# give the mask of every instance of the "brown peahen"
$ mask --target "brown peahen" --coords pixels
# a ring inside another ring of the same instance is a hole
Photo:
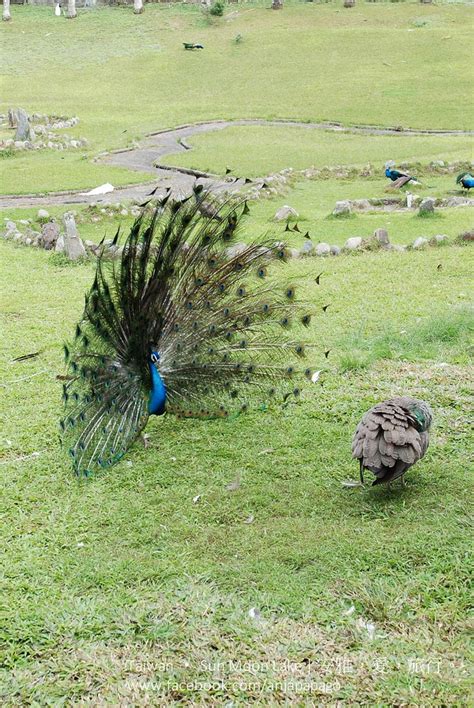
[[[373,485],[392,482],[400,477],[404,484],[404,476],[408,469],[425,455],[429,444],[429,431],[432,421],[432,411],[426,402],[408,397],[397,397],[377,404],[366,413],[357,427],[352,442],[352,456],[360,462],[360,481],[364,483],[363,471],[368,468],[376,477]]]

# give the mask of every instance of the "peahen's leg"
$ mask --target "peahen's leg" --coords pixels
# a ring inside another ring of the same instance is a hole
[[[364,468],[362,458],[360,461],[360,481],[363,486],[364,484],[364,479],[363,472]]]

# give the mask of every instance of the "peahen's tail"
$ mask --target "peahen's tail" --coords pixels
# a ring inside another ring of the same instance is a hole
[[[121,261],[98,260],[96,275],[73,343],[64,346],[70,377],[63,390],[66,412],[61,424],[63,440],[78,474],[116,463],[144,428],[150,412],[150,399],[157,376],[166,394],[165,410],[178,416],[223,417],[261,403],[271,397],[281,400],[299,394],[301,381],[312,376],[312,370],[305,364],[306,348],[297,330],[311,325],[311,313],[295,303],[295,286],[289,281],[284,288],[273,262],[285,263],[288,254],[284,246],[261,242],[225,251],[235,238],[245,206],[227,203],[219,209],[219,219],[205,217],[194,199],[176,203],[166,198],[135,222],[124,245]]]

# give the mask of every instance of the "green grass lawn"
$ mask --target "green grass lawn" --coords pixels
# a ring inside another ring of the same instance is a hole
[[[345,134],[314,130],[302,127],[252,126],[237,126],[214,132],[194,136],[186,140],[193,150],[163,158],[165,163],[198,169],[216,174],[223,174],[229,165],[236,173],[251,177],[258,177],[289,167],[299,170],[314,166],[318,168],[337,165],[362,166],[372,163],[382,168],[386,161],[396,156],[396,162],[443,160],[447,162],[468,161],[474,157],[472,139],[462,136],[448,137]]]
[[[472,487],[468,470],[468,419],[473,321],[468,308],[473,249],[456,247],[414,254],[370,254],[363,257],[294,262],[287,267],[315,305],[332,304],[326,314],[317,316],[311,333],[323,371],[320,384],[308,386],[299,404],[227,422],[160,419],[149,424],[150,448],[134,447],[122,464],[89,481],[76,482],[60,453],[56,434],[60,403],[61,346],[81,312],[83,294],[93,278],[91,265],[65,266],[52,255],[1,242],[2,282],[9,283],[2,296],[2,414],[1,455],[4,555],[2,641],[4,703],[75,701],[186,701],[263,700],[297,700],[393,702],[464,704],[466,697],[465,611],[467,606],[468,501]],[[378,400],[403,393],[426,398],[436,411],[432,445],[425,459],[410,472],[407,489],[347,490],[340,483],[357,472],[349,454],[351,434],[362,412]],[[289,687],[291,677],[309,675],[316,682],[330,685],[330,691]],[[225,687],[186,686],[185,682],[217,680],[222,675]],[[28,363],[12,363],[12,358],[40,349],[41,355]],[[359,618],[376,626],[374,640],[356,626]],[[240,489],[230,493],[225,486],[240,475]],[[260,608],[261,619],[253,620],[247,615],[252,607]],[[257,662],[253,678],[242,663]],[[312,278],[323,270],[320,287]]]
[[[61,412],[62,343],[71,336],[93,277],[93,263],[68,264],[62,256],[0,240],[0,455],[1,501],[0,704],[9,705],[417,705],[463,706],[469,704],[467,615],[469,600],[472,479],[468,462],[474,451],[469,427],[473,385],[472,247],[455,245],[418,252],[381,252],[289,261],[285,273],[317,311],[308,333],[321,379],[307,386],[298,402],[226,421],[178,420],[170,416],[150,421],[148,449],[137,443],[119,465],[86,481],[75,479],[58,445],[58,422]],[[150,177],[90,162],[100,150],[123,147],[152,129],[200,120],[251,117],[439,128],[471,128],[472,104],[469,39],[472,8],[462,4],[361,3],[347,12],[340,3],[287,3],[281,12],[269,12],[262,2],[228,6],[225,17],[208,23],[197,6],[147,6],[144,15],[134,16],[131,7],[79,11],[76,21],[54,18],[51,7],[12,6],[13,22],[1,24],[2,113],[11,106],[81,118],[71,133],[89,139],[86,150],[23,154],[0,161],[0,190],[9,194],[138,182]],[[470,159],[470,142],[461,138],[366,138],[286,128],[236,129],[195,138],[195,150],[169,161],[258,175],[287,166],[374,164],[379,170],[386,159],[417,161]],[[445,233],[452,239],[473,226],[469,209],[445,209],[429,220],[403,213],[368,213],[341,220],[328,218],[337,200],[386,196],[384,174],[370,178],[299,180],[284,194],[252,203],[243,239],[270,233],[279,239],[284,227],[272,221],[282,203],[298,209],[300,227],[317,240],[342,245],[349,236],[370,236],[375,228],[386,227],[393,243],[408,244],[418,237]],[[350,439],[362,413],[379,400],[403,394],[427,399],[435,412],[429,453],[407,474],[407,487],[347,489],[341,483],[359,473],[350,456]],[[103,215],[94,223],[86,207],[75,207],[81,237],[97,241],[131,225],[132,217]],[[445,196],[456,190],[453,176],[424,174],[417,194]],[[38,209],[8,209],[0,218],[36,219]],[[203,41],[203,52],[184,52],[182,41]],[[47,207],[51,216],[61,220],[65,207]],[[38,357],[14,363],[16,357],[38,351]],[[300,246],[303,237],[290,232],[291,245]]]
[[[82,151],[89,159],[101,150],[123,147],[152,130],[189,122],[219,118],[292,118],[296,120],[336,120],[342,122],[452,129],[471,127],[472,101],[469,43],[472,9],[465,5],[422,6],[418,3],[361,4],[346,13],[339,3],[317,4],[287,3],[283,13],[271,13],[260,4],[231,7],[224,18],[207,23],[198,7],[150,5],[142,17],[135,17],[130,8],[106,8],[81,12],[73,23],[55,17],[48,7],[15,6],[12,22],[2,26],[2,111],[19,105],[32,112],[78,115],[80,122],[74,131],[89,140],[88,150]],[[67,186],[94,186],[104,181],[104,168],[73,154],[56,153],[32,155],[1,161],[0,186],[6,193],[53,190]],[[445,143],[420,140],[420,151],[426,154],[463,152],[462,140]],[[290,129],[282,138],[282,155],[291,163],[304,159]],[[117,184],[140,179],[108,168],[111,181]],[[183,51],[182,41],[201,41],[206,47],[201,53]],[[245,159],[246,141],[232,156],[239,165]],[[355,143],[349,161],[364,159]],[[260,153],[269,162],[268,134]],[[331,150],[329,143],[323,150],[329,161]],[[256,159],[251,171],[262,169]],[[239,33],[244,41],[234,42]],[[393,54],[391,47],[403,48]],[[408,146],[402,153],[410,157]]]

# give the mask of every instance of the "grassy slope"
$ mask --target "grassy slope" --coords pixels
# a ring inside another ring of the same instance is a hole
[[[198,8],[149,6],[143,16],[135,17],[130,9],[111,8],[81,12],[75,22],[58,21],[47,8],[16,6],[13,22],[2,26],[2,83],[5,109],[14,104],[32,111],[78,115],[81,121],[75,132],[89,139],[89,157],[104,148],[119,148],[150,130],[196,120],[241,117],[283,117],[301,120],[329,119],[349,123],[398,124],[415,127],[468,128],[472,107],[469,66],[469,16],[472,10],[465,6],[422,6],[417,3],[361,5],[347,13],[337,4],[311,5],[286,5],[284,13],[270,13],[262,7],[240,7],[228,16],[207,26]],[[22,192],[94,185],[104,180],[103,170],[71,152],[16,157],[19,176],[14,177],[8,160],[1,164],[0,181],[5,192]],[[184,52],[180,43],[191,38],[204,42],[203,53]],[[110,171],[110,179],[117,184],[141,178],[138,174],[128,177],[125,171]],[[402,52],[387,57],[387,47],[403,47]],[[240,33],[245,39],[240,45],[233,40]]]
[[[73,480],[56,447],[61,345],[81,311],[83,294],[92,279],[91,265],[65,266],[53,255],[0,242],[2,317],[0,471],[5,490],[0,502],[4,553],[0,644],[5,672],[0,677],[0,700],[7,704],[80,700],[138,703],[261,701],[307,700],[387,703],[462,704],[467,702],[465,625],[469,515],[468,438],[470,319],[467,309],[473,249],[455,247],[411,254],[369,254],[363,257],[294,262],[288,267],[298,279],[308,276],[308,298],[321,305],[331,302],[327,315],[316,317],[314,336],[324,384],[307,390],[300,404],[281,411],[224,422],[157,420],[150,423],[151,448],[135,447],[121,466],[85,483]],[[14,21],[1,27],[8,55],[7,101],[34,110],[80,115],[77,134],[89,137],[91,155],[104,147],[117,147],[151,128],[210,117],[273,116],[442,127],[466,127],[469,93],[467,7],[429,7],[407,4],[361,5],[346,13],[337,5],[299,5],[275,14],[245,6],[236,18],[207,28],[194,8],[148,7],[143,17],[116,8],[81,14],[76,22],[55,21],[50,9],[13,6]],[[339,482],[356,473],[348,453],[352,431],[362,412],[376,401],[403,391],[431,400],[437,421],[429,454],[410,474],[407,490],[344,490]],[[294,205],[316,237],[333,242],[386,225],[395,243],[442,231],[453,236],[468,225],[462,209],[422,223],[406,215],[368,215],[342,222],[324,220],[338,198],[378,196],[384,184],[371,180],[362,182],[307,182],[296,185],[288,196],[253,206],[248,229],[254,234],[269,226],[268,215],[284,202]],[[76,153],[46,154],[5,161],[1,187],[17,191],[95,184],[108,178]],[[98,238],[115,230],[116,220],[81,225],[83,236]],[[179,45],[193,33],[207,45],[203,54],[186,54]],[[358,617],[375,623],[377,634],[372,642],[355,625]],[[218,679],[226,678],[223,689],[184,685],[186,681]],[[11,358],[41,348],[42,356],[29,362],[12,364]],[[294,676],[319,683],[309,692],[288,683]],[[387,44],[404,47],[402,55],[379,61]],[[249,660],[264,662],[253,672],[225,662]],[[435,193],[451,190],[451,179],[434,177]],[[240,473],[242,487],[232,494],[225,486]],[[247,614],[252,606],[260,607],[263,619],[254,622]],[[21,181],[11,179],[13,164],[24,169]],[[316,267],[325,272],[319,288],[312,281]],[[231,43],[238,31],[245,36],[241,46]],[[109,181],[130,181],[125,171]],[[21,219],[34,211],[7,212]],[[159,688],[157,680],[182,682]],[[325,694],[321,681],[333,685]],[[347,83],[359,89],[348,95]]]
[[[224,174],[227,166],[231,166],[235,173],[251,177],[257,177],[289,167],[299,170],[314,166],[318,168],[343,164],[362,166],[371,163],[381,167],[392,156],[396,156],[396,162],[411,161],[427,162],[431,160],[466,161],[473,158],[473,141],[465,137],[405,136],[373,136],[324,132],[295,127],[291,128],[259,126],[231,127],[223,131],[195,136],[187,140],[193,149],[183,153],[167,156],[164,161],[170,164],[199,169],[217,174]]]
[[[58,700],[62,697],[117,700],[198,700],[303,699],[399,702],[457,703],[465,701],[464,615],[467,602],[466,567],[469,483],[467,466],[469,389],[467,301],[472,260],[472,249],[451,248],[424,254],[375,254],[356,259],[348,270],[346,258],[323,261],[321,286],[313,284],[313,262],[292,263],[289,272],[308,284],[306,295],[317,304],[332,303],[326,315],[315,318],[314,339],[324,369],[323,384],[308,388],[301,403],[274,414],[250,415],[232,422],[157,420],[150,423],[151,447],[145,451],[138,444],[120,466],[88,482],[76,483],[61,460],[56,443],[59,385],[54,376],[62,371],[60,346],[80,312],[83,293],[92,278],[91,266],[65,267],[48,254],[0,243],[3,282],[10,283],[2,302],[4,348],[1,359],[4,398],[1,463],[5,492],[1,502],[5,543],[3,641],[5,663],[3,702]],[[430,453],[409,475],[408,489],[344,490],[339,483],[356,472],[348,454],[351,433],[362,412],[376,401],[403,392],[430,399],[436,422]],[[330,694],[278,686],[262,688],[264,679],[290,680],[296,674],[333,684]],[[224,664],[225,690],[178,686],[159,689],[146,681],[218,679],[217,661]],[[228,660],[275,661],[252,675]],[[359,617],[375,622],[377,637],[371,642],[354,624]],[[11,358],[41,348],[42,355],[29,363],[13,364]],[[372,360],[346,366],[355,349],[372,353]],[[241,474],[241,488],[231,494],[225,485]],[[263,619],[250,621],[248,609],[259,606]],[[432,662],[413,669],[412,659]],[[295,662],[295,674],[284,667],[287,660]],[[238,681],[259,683],[260,688],[239,685]],[[321,356],[326,347],[333,349],[328,361]],[[356,609],[352,616],[343,615],[352,603]],[[374,298],[374,284],[384,282]]]

